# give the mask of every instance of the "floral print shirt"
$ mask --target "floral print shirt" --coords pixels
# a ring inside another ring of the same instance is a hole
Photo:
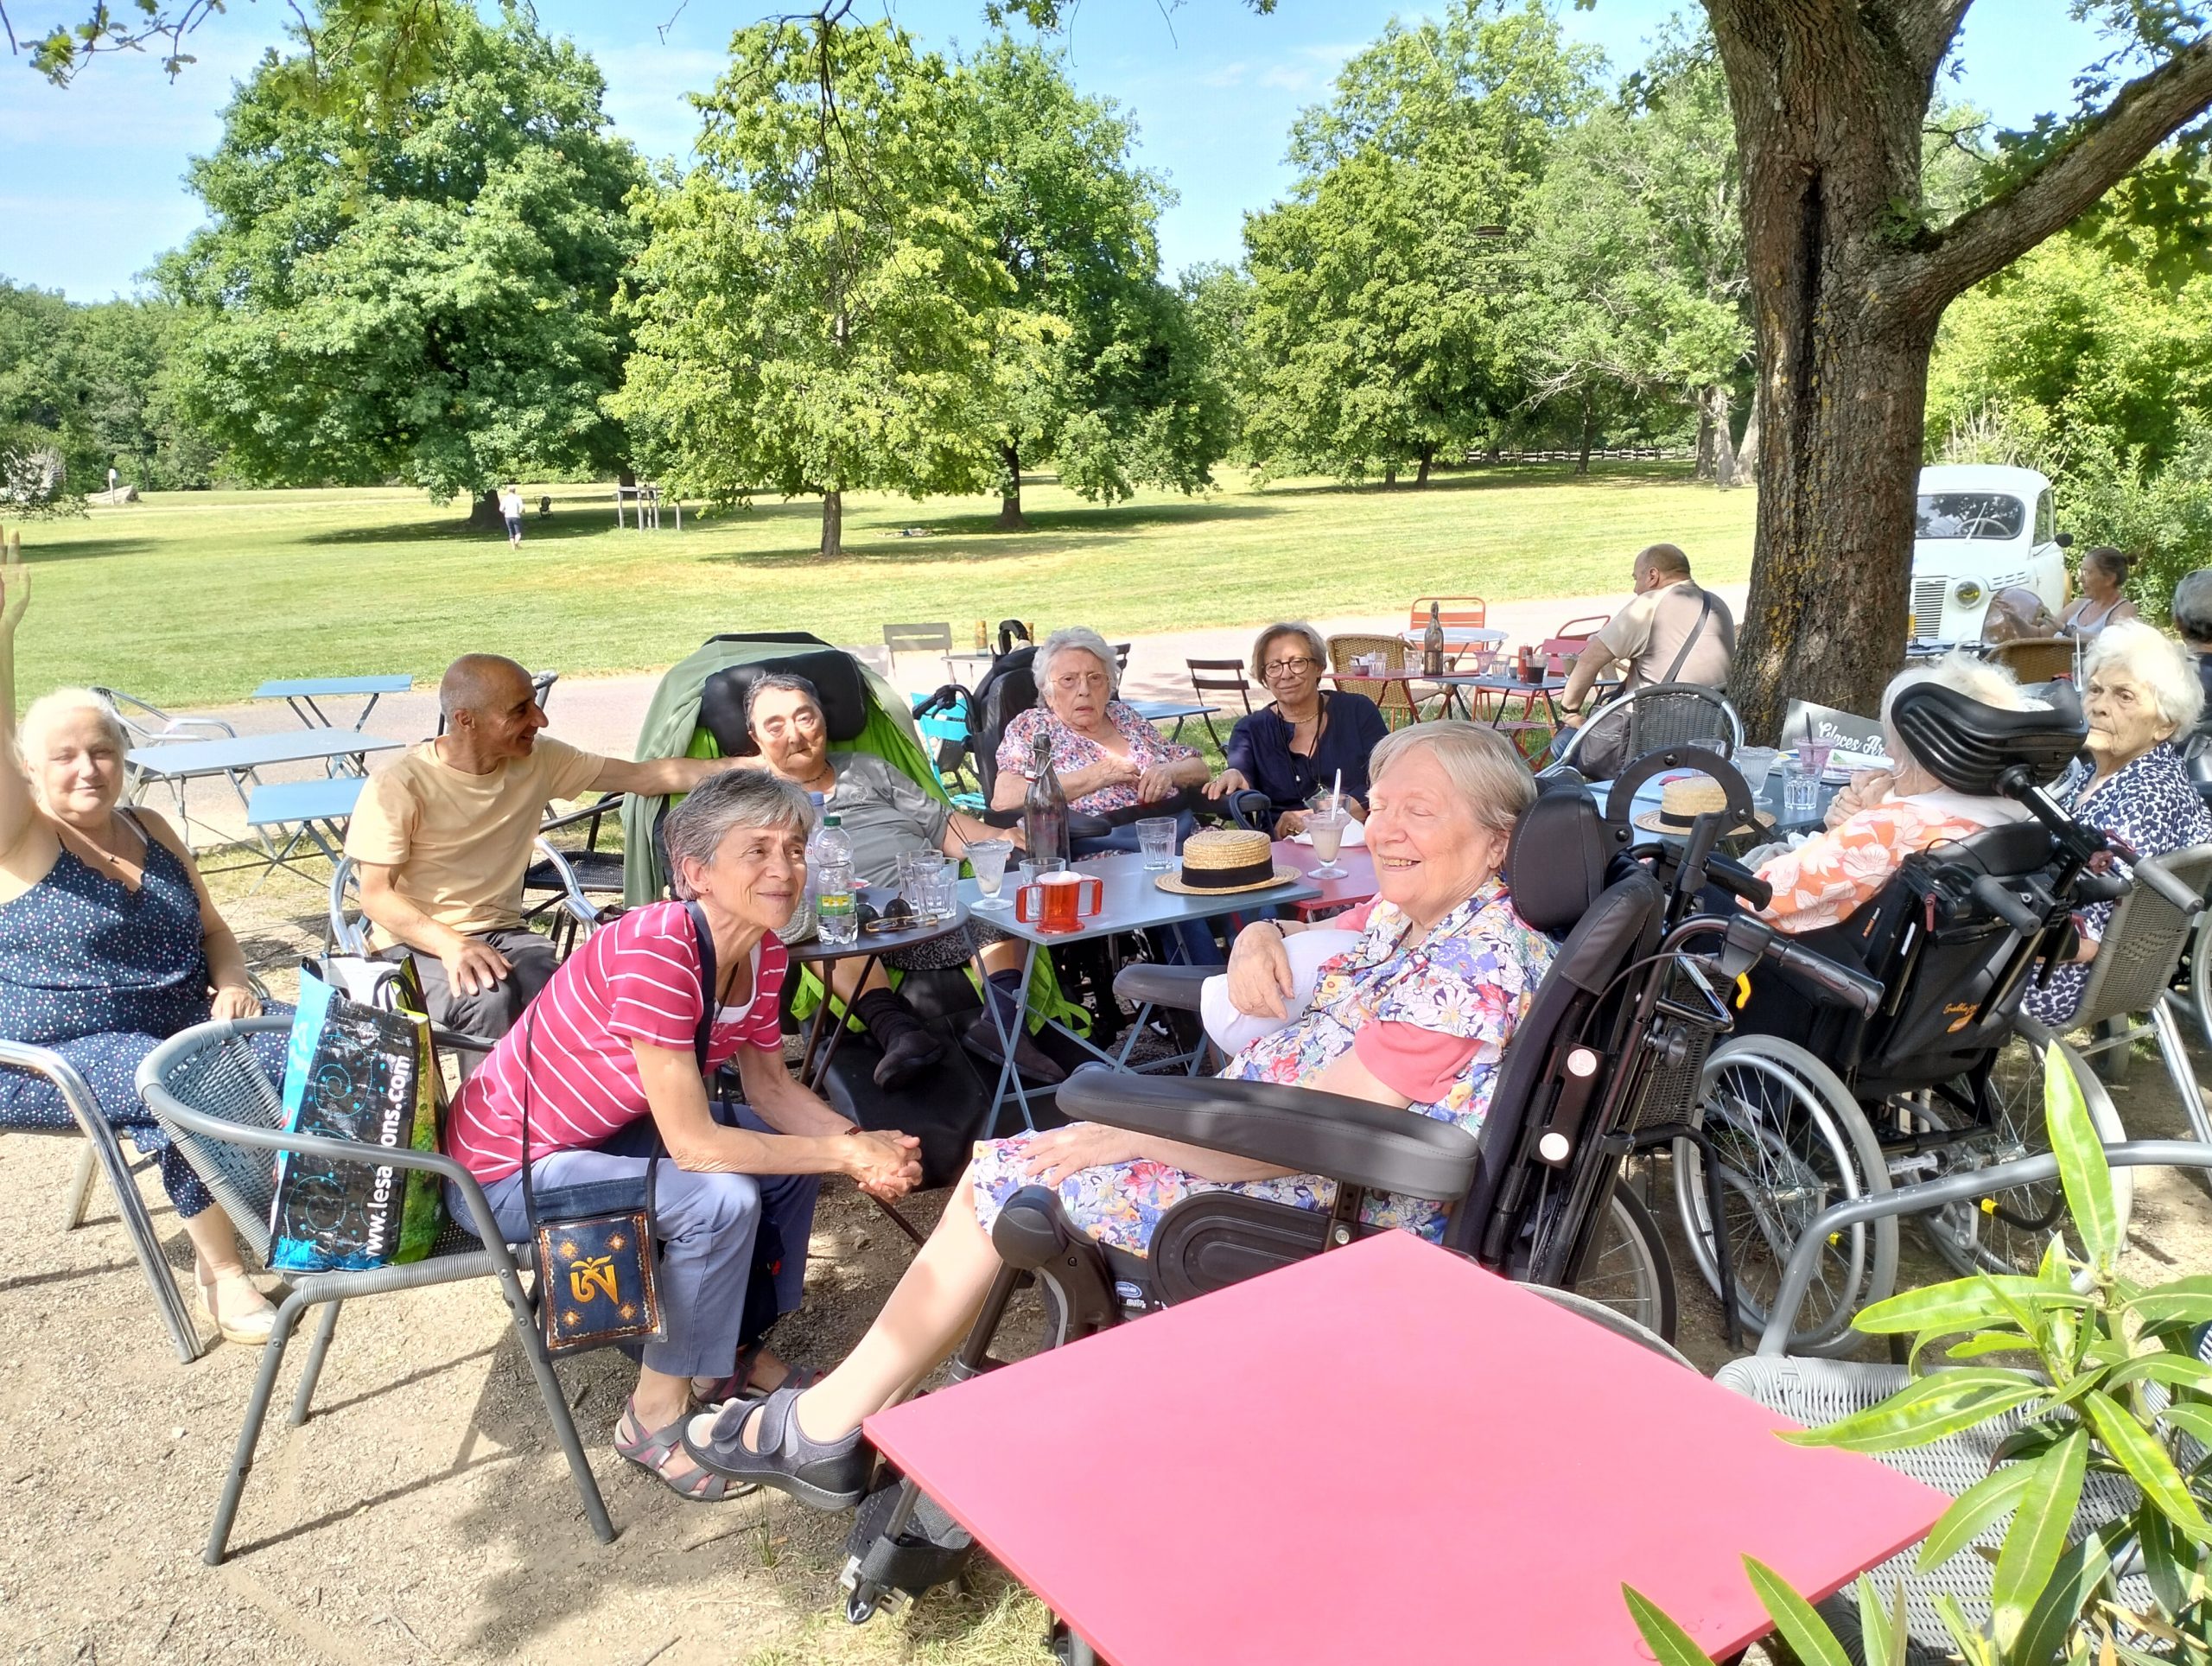
[[[1964,839],[1992,825],[2017,819],[2024,812],[2007,801],[1973,798],[1948,792],[1935,792],[1885,799],[1765,862],[1758,872],[1775,893],[1761,916],[1783,933],[1796,935],[1837,925],[1877,895],[1909,855],[1945,842]]]
[[[1061,776],[1096,766],[1109,755],[1097,741],[1075,732],[1040,704],[1012,718],[1003,732],[995,758],[999,771],[1033,779],[1033,748],[1039,731],[1051,734],[1052,769]],[[1128,745],[1128,754],[1140,771],[1199,756],[1195,748],[1166,740],[1151,723],[1124,702],[1113,699],[1106,708],[1108,718]],[[1141,803],[1134,785],[1116,783],[1070,801],[1071,810],[1099,815],[1129,808]]]
[[[1238,1052],[1222,1073],[1226,1079],[1309,1084],[1372,1026],[1402,1026],[1468,1043],[1466,1060],[1433,1100],[1408,1104],[1408,1111],[1478,1130],[1491,1105],[1505,1046],[1531,1003],[1554,950],[1552,941],[1517,916],[1503,881],[1494,878],[1444,918],[1419,944],[1411,919],[1387,901],[1374,904],[1358,944],[1322,964],[1313,1000],[1300,1019]],[[1233,1184],[1205,1180],[1164,1162],[1147,1160],[1096,1167],[1065,1179],[1058,1192],[1073,1223],[1097,1240],[1141,1256],[1165,1211],[1194,1192],[1227,1190],[1325,1213],[1334,1205],[1335,1182],[1308,1174]],[[979,1217],[987,1230],[1007,1198],[1029,1180],[1024,1173],[1025,1139],[980,1141],[971,1172]],[[1446,1214],[1442,1205],[1395,1194],[1370,1194],[1362,1218],[1372,1226],[1401,1228],[1440,1242]]]
[[[2080,821],[2101,830],[2143,858],[2156,856],[2212,841],[2212,818],[2176,747],[2166,741],[2133,759],[2085,797],[2094,769],[2088,760],[2077,760],[2052,788],[2052,796]],[[2031,983],[2021,1002],[2029,1014],[2048,1027],[2065,1026],[2077,1010],[2090,966],[2078,962],[2056,969],[2048,984]],[[2075,915],[2077,929],[2086,941],[2101,941],[2116,904],[2100,902]],[[2127,872],[2127,860],[2115,852],[2117,869]]]

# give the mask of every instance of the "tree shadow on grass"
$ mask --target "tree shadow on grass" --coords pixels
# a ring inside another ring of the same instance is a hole
[[[1417,486],[1408,477],[1388,487],[1376,480],[1362,482],[1307,481],[1293,484],[1272,484],[1262,489],[1269,497],[1299,498],[1332,495],[1417,500],[1426,495],[1571,485],[1591,488],[1633,489],[1654,486],[1692,483],[1691,466],[1686,462],[1594,464],[1589,474],[1575,475],[1572,463],[1478,465],[1434,472],[1426,486]]]
[[[1028,528],[1017,533],[1001,531],[995,515],[949,515],[905,523],[925,529],[925,537],[903,537],[894,525],[847,529],[842,553],[835,564],[975,564],[1059,556],[1096,549],[1102,539],[1125,537],[1167,526],[1267,518],[1291,512],[1286,508],[1244,501],[1200,501],[1186,504],[1125,505],[1110,507],[1041,511],[1027,515]],[[823,564],[817,549],[785,547],[702,556],[702,563],[758,568]]]
[[[157,547],[155,540],[143,537],[111,537],[76,540],[62,544],[34,543],[27,537],[24,556],[27,564],[151,554]]]

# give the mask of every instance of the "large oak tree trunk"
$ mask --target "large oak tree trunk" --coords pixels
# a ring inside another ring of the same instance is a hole
[[[500,494],[498,486],[484,488],[473,500],[467,524],[471,529],[491,530],[503,530],[504,520],[499,506]]]
[[[1429,481],[1432,466],[1437,449],[1433,444],[1422,446],[1420,452],[1418,471],[1414,485],[1418,486],[1425,486]]]
[[[1729,391],[1726,384],[1716,383],[1710,386],[1708,398],[1713,429],[1713,477],[1717,486],[1725,490],[1735,486],[1738,461],[1732,441],[1732,419]]]
[[[1006,483],[1002,487],[998,526],[1001,531],[1020,531],[1027,530],[1028,525],[1024,516],[1021,496],[1020,458],[1018,447],[1008,442],[1001,448],[1006,471]]]
[[[821,529],[820,554],[824,559],[842,556],[842,491],[830,488],[823,493]]]
[[[1746,474],[1756,475],[1758,467],[1760,439],[1759,399],[1755,388],[1741,442],[1737,450],[1736,461],[1738,470]]]

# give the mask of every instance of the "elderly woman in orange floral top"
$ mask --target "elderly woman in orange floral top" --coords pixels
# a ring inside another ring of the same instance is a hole
[[[1874,898],[1910,855],[1942,843],[1963,839],[1988,827],[2021,819],[2027,811],[2009,799],[1965,795],[1948,790],[1929,773],[1898,734],[1890,716],[1897,695],[1916,683],[1936,682],[1983,703],[2009,710],[2033,706],[2008,672],[1993,664],[1955,653],[1935,664],[1910,669],[1893,679],[1885,692],[1881,709],[1887,750],[1894,768],[1857,774],[1828,807],[1824,831],[1759,865],[1758,874],[1775,893],[1763,916],[1783,932],[1798,935],[1841,925],[1863,905]]]

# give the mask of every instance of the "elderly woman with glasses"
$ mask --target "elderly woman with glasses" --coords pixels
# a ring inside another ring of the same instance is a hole
[[[1465,722],[1434,722],[1390,735],[1376,755],[1369,845],[1376,858],[1376,898],[1330,923],[1360,933],[1353,947],[1322,963],[1309,999],[1300,1003],[1284,944],[1296,922],[1255,921],[1240,933],[1228,971],[1230,997],[1241,1012],[1279,1026],[1238,1052],[1223,1072],[1227,1078],[1319,1089],[1476,1131],[1486,1117],[1511,1035],[1529,1008],[1554,953],[1552,943],[1517,915],[1502,868],[1514,826],[1537,793],[1527,766],[1501,734]],[[982,1142],[929,1238],[858,1346],[820,1383],[781,1387],[766,1400],[690,1420],[684,1448],[696,1464],[728,1479],[772,1485],[820,1509],[846,1508],[861,1499],[874,1459],[860,1429],[864,1419],[910,1391],[945,1358],[970,1325],[1001,1263],[988,1233],[1001,1207],[1020,1186],[1052,1187],[1076,1229],[1121,1251],[1143,1256],[1165,1211],[1192,1192],[1230,1190],[1325,1214],[1335,1206],[1334,1182],[1204,1148],[1078,1121],[1048,1131]],[[1400,1194],[1372,1194],[1363,1206],[1365,1223],[1441,1240],[1446,1213],[1440,1205]],[[1131,1451],[1131,1473],[1141,1473],[1146,1453]]]
[[[1119,700],[1116,657],[1103,637],[1087,627],[1069,627],[1052,633],[1034,654],[1033,671],[1041,704],[1017,715],[1007,725],[999,745],[992,808],[1001,811],[1020,808],[1035,769],[1034,751],[1039,734],[1049,736],[1051,764],[1072,810],[1100,816],[1167,799],[1183,788],[1203,785],[1210,772],[1195,749],[1168,740],[1135,710]]]
[[[1375,703],[1358,692],[1322,690],[1320,679],[1328,662],[1323,640],[1312,626],[1300,622],[1272,624],[1255,641],[1252,661],[1274,703],[1237,721],[1225,751],[1225,768],[1206,787],[1210,798],[1252,789],[1267,794],[1276,813],[1275,836],[1290,837],[1303,830],[1307,801],[1341,776],[1345,807],[1356,819],[1365,820],[1370,754],[1389,730]]]
[[[860,1130],[790,1076],[782,1052],[777,1000],[788,963],[776,932],[788,921],[805,885],[810,802],[796,785],[763,771],[734,770],[705,778],[663,823],[677,898],[628,911],[581,945],[455,1096],[447,1131],[448,1149],[476,1179],[510,1242],[530,1233],[525,1191],[637,1179],[664,1151],[652,1184],[664,1335],[636,1349],[640,1374],[615,1431],[614,1450],[690,1502],[717,1503],[739,1491],[685,1457],[680,1438],[693,1408],[807,1379],[744,1335],[750,1280],[771,1275],[775,1313],[798,1306],[818,1177],[842,1173],[879,1199],[899,1197],[918,1181],[918,1141],[898,1132]],[[743,1089],[743,1104],[713,1101],[707,1084],[731,1064]],[[755,1254],[769,1228],[779,1254]],[[455,1218],[467,1218],[461,1199],[448,1191]]]
[[[2089,727],[2086,753],[2052,788],[2053,796],[2080,821],[2101,830],[2139,859],[2212,842],[2212,817],[2196,788],[2174,741],[2194,728],[2202,711],[2205,696],[2191,657],[2182,646],[2145,623],[2124,620],[2106,626],[2085,653],[2083,706]],[[2063,1027],[2073,1019],[2114,904],[2093,904],[2075,918],[2080,944],[2075,963],[2056,969],[2047,983],[2031,983],[2021,1002],[2027,1014],[2050,1027]]]

